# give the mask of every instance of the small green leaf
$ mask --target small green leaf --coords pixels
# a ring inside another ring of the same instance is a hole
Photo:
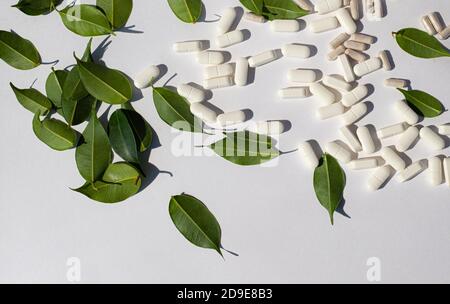
[[[403,50],[412,55],[416,57],[423,58],[427,58],[450,57],[450,53],[435,37],[430,35],[426,32],[413,28],[406,28],[401,30],[396,33],[393,33],[398,44]]]
[[[22,106],[33,113],[41,113],[41,115],[45,115],[51,110],[52,106],[51,101],[45,96],[37,90],[32,88],[28,89],[20,89],[16,87],[10,82],[10,85],[15,94],[17,99]]]
[[[133,7],[133,0],[97,0],[96,2],[97,6],[101,8],[107,17],[113,28],[116,29],[123,28],[121,27],[125,26],[131,14]]]
[[[316,195],[321,205],[328,211],[332,225],[334,222],[333,215],[343,199],[343,195],[346,182],[345,173],[339,164],[337,160],[330,155],[326,153],[322,156],[318,167],[314,170],[314,187]]]
[[[74,66],[70,72],[68,74],[63,86],[62,99],[68,100],[72,99],[73,100],[79,100],[85,97],[89,94],[85,88],[81,80],[79,72],[79,68],[78,66]]]
[[[35,68],[41,64],[41,57],[38,51],[31,41],[25,39],[15,33],[0,30],[0,58],[4,61],[9,65],[17,69],[23,70],[27,70]]]
[[[417,90],[411,90],[409,91],[401,89],[397,89],[405,96],[405,98],[408,104],[417,114],[427,118],[431,118],[436,117],[440,115],[444,112],[444,108],[441,102],[437,99],[431,95],[425,92]]]
[[[194,197],[186,194],[182,194],[180,195],[172,196],[169,203],[169,213],[172,220],[179,232],[191,243],[199,247],[213,249],[222,255],[221,250],[221,228],[215,217],[201,201]]]
[[[140,162],[137,145],[131,125],[130,125],[126,115],[122,109],[117,109],[111,116],[109,120],[108,128],[108,132],[111,144],[114,151],[123,159],[128,162],[138,166]]]
[[[264,0],[264,9],[269,12],[269,20],[280,19],[296,19],[304,16],[309,14],[309,12],[301,8],[295,3],[291,0]]]
[[[241,4],[246,8],[252,12],[256,14],[261,16],[263,13],[264,0],[240,0]]]
[[[108,35],[113,33],[111,26],[107,18],[101,10],[95,6],[84,4],[80,4],[82,5],[69,6],[59,12],[62,21],[66,27],[68,29],[76,34],[83,36],[93,36]]]
[[[93,38],[90,38],[86,47],[83,55],[81,59],[81,61],[86,62],[94,62],[91,49],[92,49],[92,44]]]
[[[52,70],[52,71],[49,75],[46,82],[46,92],[47,96],[55,106],[57,108],[61,108],[62,104],[62,96],[64,84],[68,76],[69,72],[62,70]]]
[[[90,95],[85,97],[78,100],[74,99],[62,99],[62,114],[66,121],[70,126],[75,126],[81,124],[89,118],[96,99]]]
[[[125,114],[131,127],[140,152],[144,152],[149,149],[152,143],[153,137],[153,131],[149,123],[137,112],[133,109],[129,103],[122,104],[123,113]]]
[[[176,16],[182,21],[186,23],[196,23],[199,19],[201,15],[202,11],[202,0],[168,0],[168,4]]]
[[[131,165],[123,162],[110,164],[106,170],[102,177],[102,181],[97,181],[93,183],[88,182],[78,189],[74,189],[74,191],[81,193],[93,200],[104,203],[109,203],[109,204],[121,202],[138,193],[142,182],[139,172]]]
[[[12,7],[14,7],[20,10],[24,13],[31,16],[36,16],[41,15],[48,14],[54,11],[56,7],[57,6],[63,2],[63,0],[20,0],[17,4]]]
[[[58,151],[62,151],[74,148],[76,145],[78,136],[76,131],[60,120],[47,118],[40,122],[39,113],[36,113],[33,120],[33,130],[35,134],[40,140],[51,148]]]

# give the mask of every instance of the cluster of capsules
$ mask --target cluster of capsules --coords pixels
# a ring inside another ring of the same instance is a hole
[[[439,12],[434,12],[429,14],[422,17],[422,22],[423,26],[427,32],[431,35],[437,35],[438,39],[444,40],[448,39],[450,36],[450,25],[446,25],[442,16]]]

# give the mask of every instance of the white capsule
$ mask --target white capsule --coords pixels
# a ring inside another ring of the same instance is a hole
[[[318,77],[317,73],[315,70],[307,69],[297,69],[293,70],[288,71],[288,80],[292,82],[307,83],[312,83],[316,81]]]
[[[204,41],[198,40],[194,41],[190,41],[178,42],[173,45],[173,48],[175,52],[182,53],[195,52],[199,52],[204,50],[208,48],[207,47],[208,43]]]
[[[390,147],[384,147],[381,151],[381,155],[386,162],[387,163],[394,168],[397,172],[404,170],[406,166],[406,163],[404,159],[399,155],[397,151],[394,150]]]
[[[295,20],[294,20],[277,19],[270,22],[271,27],[272,31],[277,32],[297,32],[301,30],[299,21]]]
[[[358,138],[354,132],[353,132],[349,126],[344,126],[339,129],[339,132],[344,139],[345,141],[355,153],[362,151],[362,146]]]
[[[321,119],[322,120],[326,119],[340,115],[344,113],[346,109],[339,101],[338,103],[334,103],[326,106],[321,107],[317,109],[316,114],[317,118]]]
[[[349,164],[350,169],[357,170],[363,170],[375,168],[379,166],[379,158],[377,157],[369,157],[367,158],[362,158],[351,161]]]
[[[367,44],[351,40],[346,40],[348,41],[344,42],[344,46],[349,49],[352,49],[358,51],[364,51],[368,49],[370,47]]]
[[[350,40],[366,44],[374,44],[376,40],[376,38],[372,36],[365,34],[359,33],[355,33],[350,36]]]
[[[225,62],[225,56],[223,52],[217,51],[203,51],[205,52],[198,53],[197,56],[197,61],[199,64],[212,65],[216,65],[221,64]]]
[[[352,17],[355,21],[360,19],[361,18],[360,13],[360,1],[358,0],[352,0],[350,1],[350,5],[351,15]]]
[[[194,103],[190,105],[190,110],[193,115],[197,117],[201,120],[206,123],[212,124],[216,122],[217,118],[217,115],[215,111],[206,106],[201,103]]]
[[[432,129],[429,127],[422,127],[420,131],[420,137],[431,149],[436,150],[441,150],[445,148],[446,146],[445,140],[437,133]]]
[[[151,85],[152,85],[155,80],[160,76],[161,72],[158,66],[153,65],[148,67],[136,75],[134,79],[134,84],[138,89],[142,89],[147,88]]]
[[[435,157],[431,157],[428,161],[429,167],[429,180],[432,186],[437,186],[443,183],[444,181],[443,162],[441,158],[436,156]]]
[[[319,33],[335,29],[339,27],[340,26],[339,22],[336,17],[332,16],[333,17],[327,17],[325,18],[312,21],[309,25],[310,28],[313,33]]]
[[[429,16],[427,15],[421,18],[422,23],[427,32],[431,35],[433,35],[437,34],[437,32],[432,23]]]
[[[257,55],[253,56],[248,60],[249,64],[249,66],[253,68],[261,66],[269,63],[278,59],[279,59],[279,56],[275,50],[269,50],[271,51],[266,51]]]
[[[345,145],[339,142],[335,141],[328,143],[325,148],[325,150],[339,161],[343,163],[349,163],[353,158],[353,152]]]
[[[232,76],[222,76],[224,77],[220,77],[209,79],[204,80],[204,84],[203,87],[208,90],[223,88],[233,86],[234,84],[234,80]]]
[[[279,96],[282,98],[286,99],[301,98],[305,98],[311,96],[310,89],[307,87],[287,87],[289,88],[284,88],[280,90],[279,91]]]
[[[445,29],[445,25],[442,21],[442,20],[437,12],[435,12],[431,14],[430,13],[429,17],[432,24],[435,29],[438,33]]]
[[[343,123],[346,125],[350,125],[361,119],[366,113],[367,115],[368,107],[366,103],[360,103],[355,105],[348,109],[348,111],[343,114],[342,117]]]
[[[439,134],[449,136],[450,134],[450,123],[445,124],[441,125],[438,127],[439,133]]]
[[[236,60],[236,65],[235,80],[235,84],[239,86],[244,86],[248,84],[248,80],[249,66],[248,60],[245,58],[240,58]]]
[[[185,98],[191,103],[195,103],[204,101],[206,99],[205,92],[202,90],[196,87],[189,84],[180,84],[177,89],[178,94]]]
[[[381,59],[377,57],[374,57],[361,63],[359,63],[354,67],[354,71],[357,76],[361,77],[368,74],[378,70],[382,68],[382,63]]]
[[[312,12],[314,11],[314,5],[309,1],[311,0],[294,0],[298,6],[299,6],[303,9],[307,11]]]
[[[377,133],[379,138],[382,139],[383,139],[398,135],[402,133],[409,127],[406,123],[402,122],[403,123],[400,123],[385,127],[381,129],[379,129]]]
[[[258,23],[265,23],[267,21],[264,16],[260,16],[255,14],[256,13],[250,12],[246,12],[244,16],[246,20]]]
[[[342,7],[342,0],[319,0],[321,1],[317,1],[315,5],[315,10],[320,14],[326,14],[330,12],[334,11]]]
[[[446,183],[449,187],[450,185],[450,157],[448,157],[443,160],[444,176],[445,174]]]
[[[301,59],[309,58],[311,55],[311,50],[309,46],[298,44],[285,44],[282,49],[282,52],[283,56],[287,57],[298,58],[303,58]]]
[[[400,88],[404,88],[408,87],[409,83],[409,81],[404,79],[394,78],[387,78],[389,79],[385,79],[384,83],[386,87]]]
[[[236,31],[229,32],[219,36],[216,39],[216,43],[219,48],[225,48],[242,42],[246,39],[245,38],[243,31],[239,30],[234,30]]]
[[[351,36],[346,33],[341,33],[329,43],[330,47],[333,49],[335,49],[340,46],[346,41],[350,38],[350,37]]]
[[[327,54],[327,59],[331,61],[332,61],[336,60],[339,56],[345,53],[346,49],[343,45],[341,45],[331,51]]]
[[[304,160],[306,164],[309,168],[314,169],[319,165],[319,159],[310,142],[306,141],[299,145],[298,150],[302,160]]]
[[[400,172],[398,173],[396,178],[398,182],[402,183],[406,181],[408,181],[412,179],[418,175],[426,169],[426,163],[422,160],[414,163],[409,166]]]
[[[396,149],[400,152],[404,152],[410,149],[413,144],[417,139],[419,136],[419,129],[414,126],[410,126],[406,131],[402,133],[396,143]]]
[[[352,87],[352,85],[340,77],[335,75],[326,75],[323,79],[323,83],[328,86],[337,90],[344,91],[350,91]]]
[[[379,20],[380,19],[384,17],[384,9],[383,4],[381,0],[374,0],[374,8],[375,12],[374,17]]]
[[[359,63],[363,62],[367,60],[368,60],[369,56],[367,54],[360,51],[355,50],[351,49],[346,49],[345,52],[346,56],[347,55],[354,60]]]
[[[368,186],[369,190],[374,191],[375,191],[381,188],[387,181],[393,173],[393,170],[391,166],[387,165],[376,169],[370,177],[368,181]]]
[[[390,71],[394,68],[393,63],[392,63],[387,51],[381,51],[379,54],[379,58],[381,59],[383,67],[386,71]]]
[[[263,135],[278,135],[282,134],[285,130],[284,124],[280,121],[261,121],[250,125],[248,129],[249,131]]]
[[[439,32],[439,33],[438,37],[442,40],[447,40],[450,36],[450,26],[447,26],[446,28]]]
[[[367,86],[363,85],[357,87],[351,91],[342,96],[342,102],[346,107],[350,107],[363,100],[368,95],[369,91]]]
[[[355,81],[355,77],[356,78],[354,73],[353,68],[347,55],[343,54],[338,56],[344,75],[344,77],[347,82],[351,82]]]
[[[233,75],[234,71],[233,65],[229,63],[225,64],[218,65],[205,67],[203,75],[205,80],[206,79],[210,79],[220,77]]]
[[[237,12],[235,8],[233,7],[229,7],[224,10],[220,19],[218,23],[218,33],[220,34],[224,34],[230,31],[235,21],[237,16]]]
[[[312,94],[320,99],[321,102],[325,105],[329,105],[335,102],[336,102],[337,99],[335,94],[320,82],[316,82],[311,84],[310,85],[309,87]]]
[[[244,111],[240,110],[239,111],[235,111],[231,112],[223,113],[217,116],[217,122],[223,127],[227,126],[241,123],[245,122],[246,118],[246,115]]]
[[[350,13],[346,8],[341,8],[336,12],[336,16],[339,22],[344,29],[347,34],[352,34],[356,32],[357,30],[357,26]]]
[[[409,125],[414,125],[419,122],[419,117],[417,113],[404,101],[403,100],[399,100],[394,103],[394,107],[397,111]]]
[[[361,143],[364,152],[368,154],[373,154],[376,150],[376,146],[374,140],[370,131],[368,127],[366,126],[362,126],[357,129],[357,134],[358,138]]]

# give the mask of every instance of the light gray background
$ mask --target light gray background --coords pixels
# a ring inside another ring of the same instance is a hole
[[[372,194],[365,189],[369,172],[347,171],[348,183],[345,193],[346,203],[344,209],[352,219],[336,214],[334,228],[330,224],[326,211],[317,203],[312,186],[312,173],[304,167],[296,153],[284,155],[276,166],[247,168],[236,166],[218,157],[175,157],[171,151],[172,140],[178,136],[159,119],[154,108],[150,90],[144,91],[144,98],[134,104],[156,130],[161,146],[152,152],[150,161],[160,169],[172,172],[173,177],[161,173],[148,188],[124,203],[113,205],[96,203],[69,189],[83,184],[75,164],[73,151],[62,153],[52,151],[36,139],[31,128],[32,115],[18,104],[8,85],[10,80],[20,87],[27,87],[37,78],[35,87],[43,91],[50,66],[45,64],[31,71],[18,71],[0,62],[0,99],[2,104],[0,166],[0,282],[66,282],[66,259],[73,256],[80,258],[82,266],[82,282],[199,283],[245,283],[366,282],[367,259],[374,256],[381,259],[382,282],[450,282],[450,213],[449,190],[448,186],[430,187],[424,174],[403,185],[393,180],[381,191]],[[282,102],[276,95],[277,90],[288,85],[286,75],[289,68],[319,68],[325,73],[340,73],[339,63],[326,61],[327,43],[338,34],[339,30],[313,35],[307,29],[298,34],[274,34],[267,25],[254,24],[243,20],[238,28],[251,30],[251,40],[229,49],[235,56],[246,56],[294,42],[313,44],[319,49],[317,55],[308,60],[283,59],[257,70],[255,83],[245,88],[231,88],[214,92],[212,103],[226,111],[244,108],[253,109],[255,120],[284,119],[291,121],[292,129],[280,138],[281,150],[292,150],[303,140],[314,138],[323,144],[338,137],[339,120],[319,121],[313,116],[318,102],[312,98],[302,101]],[[400,121],[392,108],[392,102],[402,97],[394,90],[383,87],[382,82],[386,77],[402,77],[411,79],[414,88],[427,90],[448,105],[450,70],[450,59],[423,60],[410,57],[397,47],[390,32],[406,27],[420,27],[420,15],[439,10],[450,23],[450,5],[448,0],[418,1],[388,0],[388,16],[380,22],[364,22],[364,32],[379,37],[378,42],[368,52],[373,55],[384,49],[390,49],[397,67],[393,72],[380,71],[364,78],[361,83],[372,83],[377,89],[369,99],[375,106],[374,111],[360,123],[382,127]],[[192,81],[201,83],[202,70],[190,55],[175,54],[171,47],[173,42],[194,39],[214,39],[216,28],[214,23],[183,24],[174,17],[165,1],[149,1],[137,0],[129,23],[144,34],[117,33],[103,57],[108,65],[133,75],[148,64],[167,64],[169,73],[157,85],[162,85],[174,72],[179,74],[170,84]],[[81,54],[87,41],[65,29],[56,13],[47,16],[29,17],[9,7],[14,1],[2,1],[0,12],[0,29],[12,29],[33,41],[46,61],[60,60],[56,67],[62,68],[73,63],[72,51]],[[223,230],[223,246],[238,253],[239,258],[225,253],[225,261],[212,251],[191,246],[176,230],[167,212],[170,196],[185,191],[202,199],[217,217]],[[225,8],[239,2],[206,0],[206,20],[212,20]],[[408,155],[415,160],[435,155],[422,142]],[[438,119],[426,120],[426,124],[448,123],[450,116],[446,113]],[[307,22],[319,17],[315,15],[305,18]],[[94,47],[103,40],[95,37]]]

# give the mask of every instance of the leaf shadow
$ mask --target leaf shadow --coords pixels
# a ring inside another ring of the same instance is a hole
[[[110,40],[111,36],[107,36],[106,38],[102,40],[102,41],[96,48],[92,53],[92,56],[95,62],[100,62],[104,63],[101,60],[112,41]]]
[[[198,22],[211,23],[218,22],[220,19],[220,17],[214,20],[206,20],[206,18],[207,12],[206,7],[202,1],[201,14],[199,18]]]
[[[133,29],[137,26],[136,25],[133,25],[129,26],[125,26],[119,29],[116,29],[116,32],[120,32],[134,34],[143,34],[144,32],[143,30],[139,30]]]

